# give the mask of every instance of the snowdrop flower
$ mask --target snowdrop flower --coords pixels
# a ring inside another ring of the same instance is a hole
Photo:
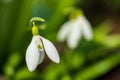
[[[41,64],[44,58],[45,52],[47,55],[53,62],[57,63],[61,62],[60,61],[59,55],[54,45],[48,40],[44,38],[38,34],[38,27],[34,25],[36,24],[33,22],[32,31],[33,37],[30,44],[27,49],[26,52],[26,60],[27,66],[29,70],[30,72],[31,70],[31,72],[35,70],[39,64]],[[31,20],[32,21],[38,19],[40,21],[45,21],[43,19],[36,17]]]
[[[58,33],[58,37],[57,35],[58,41],[62,42],[66,40],[64,39],[67,39],[67,43],[68,45],[71,49],[75,49],[78,45],[79,41],[81,38],[82,35],[86,40],[90,41],[91,40],[92,40],[93,35],[92,34],[92,30],[91,26],[89,22],[82,13],[78,15],[76,16],[78,17],[74,17],[76,18],[69,20],[71,21],[67,21],[67,22],[63,24]],[[74,14],[72,17],[75,16]]]

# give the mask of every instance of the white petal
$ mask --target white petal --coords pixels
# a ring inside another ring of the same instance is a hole
[[[92,28],[88,20],[84,17],[80,18],[82,19],[82,23],[81,21],[82,27],[82,31],[83,35],[88,41],[92,40],[93,36],[92,32]]]
[[[45,56],[44,51],[40,51],[39,62],[38,64],[41,64],[42,63],[44,59],[44,54]]]
[[[79,24],[74,21],[72,25],[71,23],[72,28],[70,32],[69,31],[69,35],[67,41],[68,46],[72,49],[75,49],[77,46],[81,37],[81,29],[79,25],[77,25]]]
[[[39,38],[39,34],[38,36],[33,36],[36,38],[35,42],[37,46],[41,46],[41,49],[38,48],[39,52],[39,56],[40,54],[39,59],[39,63],[37,64],[41,64],[44,59],[44,53],[42,41],[40,37]]]
[[[41,40],[42,38],[43,43],[46,53],[50,59],[54,62],[59,63],[60,61],[59,55],[56,48],[55,47],[50,41],[40,36]]]
[[[39,51],[43,51],[43,47],[42,44],[43,46],[42,41],[39,36],[40,35],[37,36],[33,36],[37,39],[35,41],[36,45],[41,47],[41,50],[39,47]]]
[[[31,42],[27,49],[26,54],[26,60],[27,66],[30,71],[34,71],[36,68],[39,62],[39,55],[40,57],[39,51],[35,43],[35,39],[37,38],[33,37]]]
[[[58,34],[57,38],[59,42],[61,42],[65,41],[66,38],[69,31],[69,28],[70,22],[65,22],[67,23],[63,24],[58,33]]]

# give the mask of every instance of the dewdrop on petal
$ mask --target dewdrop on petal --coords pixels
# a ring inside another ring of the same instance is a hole
[[[48,40],[39,35],[38,27],[35,25],[35,21],[40,21],[44,22],[44,19],[37,17],[35,17],[31,19],[30,22],[31,24],[32,22],[32,32],[33,36],[31,42],[28,47],[26,51],[26,63],[29,70],[30,72],[31,70],[31,72],[35,70],[39,64],[41,64],[44,58],[45,52],[47,55],[50,59],[51,60],[56,63],[59,63],[60,61],[59,55],[57,50],[53,44]]]
[[[58,34],[57,38],[59,42],[63,42],[63,41],[67,40],[67,43],[68,45],[71,49],[75,49],[77,47],[80,40],[82,36],[86,39],[86,40],[91,41],[93,37],[92,28],[89,22],[85,17],[83,14],[84,13],[80,10],[75,10],[75,12],[74,10],[70,16],[70,20],[64,23],[60,29],[58,33]]]

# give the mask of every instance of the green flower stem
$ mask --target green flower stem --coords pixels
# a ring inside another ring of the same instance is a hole
[[[30,25],[32,26],[32,32],[33,36],[35,36],[39,35],[39,33],[38,26],[35,25],[35,21],[44,22],[45,20],[39,17],[33,17],[30,21]],[[31,25],[31,24],[32,24],[33,25]]]
[[[109,57],[102,60],[91,66],[87,67],[86,66],[86,70],[85,68],[83,71],[81,71],[76,75],[74,80],[93,80],[93,79],[98,77],[106,73],[119,64],[120,64],[120,53],[116,53],[118,54],[115,54]]]

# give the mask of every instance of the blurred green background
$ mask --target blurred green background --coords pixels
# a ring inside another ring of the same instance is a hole
[[[120,0],[0,0],[0,80],[120,80],[120,77],[113,76],[120,74],[120,34]],[[39,65],[37,69],[33,72],[29,72],[26,65],[25,58],[26,49],[30,42],[32,37],[31,28],[29,24],[29,20],[33,17],[35,17],[36,16],[41,17],[45,19],[46,28],[45,29],[40,31],[40,35],[41,35],[53,42],[57,49],[59,53],[61,60],[59,64],[56,64],[50,61],[46,55],[45,59],[42,64]],[[66,42],[62,43],[59,43],[56,38],[57,36],[58,31],[62,24],[68,20],[68,15],[63,14],[64,9],[70,7],[72,7],[70,6],[79,8],[83,10],[84,14],[90,22],[92,26],[94,38],[91,42],[87,42],[85,39],[80,40],[79,45],[75,50],[71,50],[66,44]],[[115,72],[115,70],[119,71],[119,72]]]

